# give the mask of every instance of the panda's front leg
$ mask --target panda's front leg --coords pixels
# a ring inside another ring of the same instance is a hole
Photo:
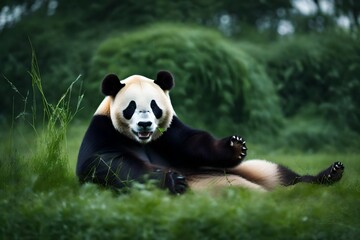
[[[235,166],[245,159],[247,152],[246,142],[242,137],[235,135],[232,136],[224,138],[218,142],[215,146],[215,149],[217,153],[218,157],[221,161],[226,162],[223,164],[231,165]]]
[[[235,154],[235,158],[236,157],[242,161],[246,157],[247,153],[246,141],[241,137],[236,135],[229,137],[229,144],[230,146],[233,150]]]
[[[174,194],[181,194],[185,192],[188,187],[188,185],[184,176],[178,172],[177,172],[170,170],[166,173],[165,181],[164,184],[169,191]]]
[[[174,150],[180,156],[182,161],[178,161],[177,165],[188,167],[202,167],[225,168],[230,168],[234,167],[240,163],[246,157],[247,149],[245,140],[242,137],[235,135],[221,139],[216,139],[206,132],[202,131],[199,131],[195,134],[191,135],[187,140],[182,146],[182,147]]]
[[[163,168],[155,168],[155,170],[151,173],[150,174],[150,178],[157,179],[159,182],[161,188],[163,188],[167,189],[173,194],[181,194],[185,192],[187,190],[188,186],[187,182],[184,176],[180,173],[171,169]]]

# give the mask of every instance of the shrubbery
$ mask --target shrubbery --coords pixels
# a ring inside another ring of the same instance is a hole
[[[193,126],[202,127],[216,131],[222,130],[242,132],[246,132],[248,128],[272,132],[279,126],[281,115],[274,86],[259,63],[232,43],[214,31],[196,27],[177,25],[155,25],[151,27],[109,38],[101,44],[93,58],[92,70],[93,82],[90,88],[90,92],[98,91],[101,79],[108,73],[113,72],[124,78],[130,75],[138,74],[154,78],[157,70],[165,69],[174,73],[176,81],[176,86],[172,93],[173,104],[178,115],[187,122],[191,122]]]
[[[348,127],[360,133],[360,40],[348,34],[337,34],[333,33],[329,34],[299,37],[286,41],[282,41],[272,46],[267,64],[268,71],[277,86],[281,101],[283,111],[286,116],[291,117],[301,113],[304,109],[315,106],[313,114],[320,116],[328,121],[337,125],[342,129]]]
[[[345,33],[328,32],[320,35],[307,35],[284,39],[265,45],[242,42],[238,45],[265,66],[268,77],[273,81],[280,100],[282,112],[286,120],[276,143],[280,146],[286,146],[292,149],[296,148],[307,151],[317,151],[322,149],[326,146],[337,150],[340,143],[342,151],[357,149],[360,145],[359,135],[360,131],[360,79],[360,46],[358,37]]]

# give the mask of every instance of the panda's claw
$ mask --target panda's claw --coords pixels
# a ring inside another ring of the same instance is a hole
[[[165,181],[165,185],[172,194],[181,194],[185,192],[188,187],[188,185],[184,176],[177,172],[170,170],[166,173]]]
[[[245,158],[247,150],[246,143],[244,139],[242,137],[234,135],[230,137],[229,145],[235,150],[236,157],[241,160],[242,160]]]
[[[343,163],[339,162],[334,162],[330,167],[323,172],[319,174],[319,179],[320,183],[325,184],[332,184],[340,180],[342,177],[344,171],[344,167]]]
[[[342,162],[338,161],[339,162],[335,162],[334,165],[334,166],[336,169],[337,171],[338,169],[343,170],[344,168],[344,164]]]

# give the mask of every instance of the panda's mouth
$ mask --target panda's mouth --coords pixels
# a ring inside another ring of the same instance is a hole
[[[146,140],[150,138],[152,136],[153,132],[149,131],[143,131],[139,132],[133,131],[134,134],[141,140]]]

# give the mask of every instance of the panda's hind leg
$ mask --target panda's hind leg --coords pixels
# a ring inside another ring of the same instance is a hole
[[[301,182],[317,184],[321,184],[330,185],[339,181],[342,177],[344,169],[344,165],[340,162],[334,162],[331,166],[320,172],[316,175],[315,176],[309,175],[298,176],[292,183],[291,178],[291,177],[287,179],[285,177],[284,180],[284,185],[292,185]],[[286,174],[289,170],[282,166],[279,166],[280,171],[284,172],[284,176]]]
[[[271,190],[276,187],[282,184],[282,179],[281,172],[279,172],[278,164],[273,163],[265,160],[259,160],[248,160],[241,163],[237,166],[231,169],[226,170],[233,174],[235,174],[263,187],[268,190]],[[298,177],[295,173],[291,172],[293,178]]]
[[[237,175],[226,173],[217,173],[205,174],[199,174],[195,175],[187,176],[187,181],[189,188],[196,191],[210,189],[214,189],[228,187],[240,187],[255,190],[262,192],[267,191],[263,186],[259,185]]]
[[[322,171],[316,175],[301,175],[284,166],[264,160],[249,160],[243,162],[236,167],[228,170],[230,173],[238,175],[250,181],[260,185],[269,190],[270,190],[278,186],[288,186],[303,182],[305,183],[320,184],[332,184],[340,180],[342,176],[344,169],[344,165],[340,162],[335,162],[329,167]]]

